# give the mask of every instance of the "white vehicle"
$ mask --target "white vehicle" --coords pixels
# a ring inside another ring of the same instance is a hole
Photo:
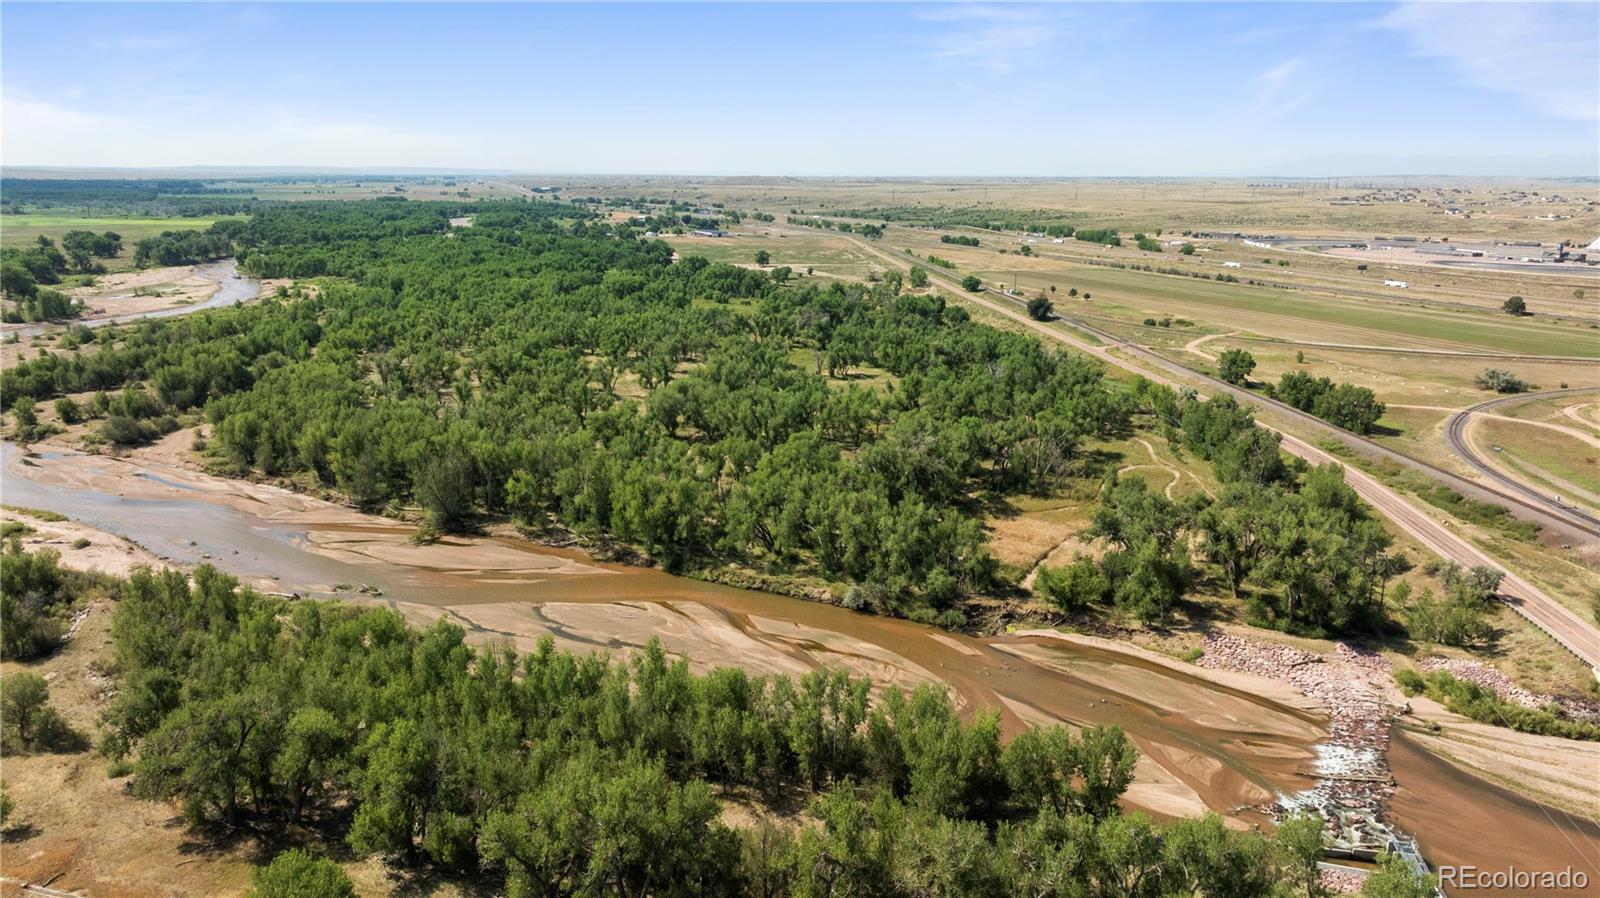
[[[1242,264],[1238,262],[1232,261],[1227,261],[1223,263],[1224,267],[1233,268],[1242,268]]]
[[[1408,283],[1402,280],[1386,279],[1384,282],[1384,286],[1390,287],[1401,288],[1403,289],[1408,287]]]

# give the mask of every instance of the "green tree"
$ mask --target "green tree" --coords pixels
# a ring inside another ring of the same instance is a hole
[[[1274,842],[1284,873],[1291,885],[1308,898],[1320,898],[1325,892],[1318,865],[1323,859],[1325,850],[1324,823],[1319,815],[1301,813],[1288,818],[1279,825]]]
[[[1280,878],[1273,862],[1270,845],[1264,841],[1229,829],[1218,814],[1209,812],[1201,817],[1183,819],[1168,827],[1163,835],[1163,852],[1168,860],[1167,878],[1172,894],[1191,894],[1217,898],[1251,898],[1276,894],[1280,886]]]
[[[911,287],[920,289],[927,286],[929,280],[926,270],[918,266],[914,266],[909,270],[908,280]]]
[[[28,672],[19,672],[4,679],[0,705],[4,712],[2,725],[9,745],[25,750],[31,749],[37,744],[44,717],[52,711],[47,707],[48,685],[42,676]]]
[[[1138,758],[1137,750],[1121,728],[1116,726],[1097,725],[1085,729],[1077,741],[1076,757],[1080,783],[1078,801],[1082,811],[1098,819],[1105,819],[1115,814],[1118,801],[1131,783]]]
[[[1186,242],[1179,247],[1179,253],[1190,257],[1195,254],[1196,248],[1194,244],[1189,242]]]
[[[1039,321],[1047,321],[1051,319],[1054,313],[1053,304],[1045,295],[1042,294],[1029,300],[1027,304],[1027,311],[1030,317]]]
[[[974,275],[966,275],[962,281],[962,288],[969,292],[978,292],[983,286],[981,279]]]
[[[770,264],[771,258],[770,253],[766,250],[762,249],[757,251],[754,256],[755,261],[758,266],[765,268]]]
[[[13,402],[11,409],[14,421],[19,431],[30,431],[38,426],[39,422],[35,403],[31,398],[24,396],[19,396]]]
[[[1536,388],[1507,370],[1499,369],[1487,369],[1473,379],[1475,384],[1480,389],[1492,390],[1499,393],[1508,394],[1527,392]]]
[[[1527,306],[1523,297],[1519,296],[1511,296],[1503,303],[1502,310],[1506,313],[1515,316],[1523,316],[1527,314]]]
[[[0,749],[10,752],[53,751],[69,752],[82,750],[86,745],[82,735],[73,730],[55,709],[48,706],[48,683],[40,676],[27,672],[20,672],[0,680]]]
[[[1218,359],[1218,370],[1220,379],[1228,383],[1238,385],[1246,382],[1250,373],[1256,368],[1256,362],[1252,354],[1247,351],[1238,349],[1230,349],[1221,353]]]
[[[1079,765],[1078,748],[1069,731],[1062,727],[1030,727],[1011,740],[1002,753],[1001,764],[1013,801],[1022,813],[1030,816],[1042,808],[1048,808],[1059,814],[1070,814],[1080,805],[1074,782]]]
[[[415,487],[417,498],[429,517],[430,522],[440,530],[453,531],[463,526],[473,509],[476,474],[471,460],[465,453],[458,450],[447,450],[422,463],[415,476]]]

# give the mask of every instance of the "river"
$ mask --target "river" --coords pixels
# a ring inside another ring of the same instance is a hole
[[[73,324],[96,328],[148,319],[175,317],[203,310],[224,307],[256,298],[261,290],[257,279],[243,277],[238,274],[236,259],[228,259],[199,266],[194,270],[197,276],[214,281],[218,289],[203,302],[133,314],[124,314],[79,320],[32,324],[6,332],[24,339],[62,329]],[[98,302],[114,302],[119,296],[97,297]]]
[[[653,637],[701,665],[736,664],[764,673],[795,673],[820,666],[839,666],[889,685],[943,682],[964,707],[997,709],[1008,732],[1033,723],[1118,724],[1128,731],[1143,756],[1128,801],[1160,818],[1215,810],[1245,826],[1265,821],[1256,806],[1312,785],[1305,772],[1327,722],[1284,687],[1240,675],[1192,673],[1182,665],[1110,644],[1084,644],[1036,635],[975,638],[834,606],[671,576],[660,571],[598,562],[577,551],[550,548],[516,537],[452,537],[430,546],[410,545],[411,527],[276,487],[208,476],[164,461],[160,451],[127,460],[52,449],[30,457],[8,443],[4,447],[4,503],[46,509],[131,539],[175,563],[207,563],[271,590],[386,604],[420,624],[447,617],[479,641],[508,640],[525,649],[546,632],[570,650],[631,650]],[[1583,867],[1596,835],[1470,776],[1397,739],[1397,817],[1431,854],[1450,859],[1469,857],[1483,869],[1561,862]],[[1516,829],[1516,838],[1489,838],[1500,818]]]

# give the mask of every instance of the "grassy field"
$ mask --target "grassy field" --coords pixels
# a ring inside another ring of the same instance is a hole
[[[238,190],[263,201],[356,200],[390,196],[400,196],[417,200],[469,200],[514,198],[530,195],[528,191],[499,179],[425,177],[396,179],[351,178],[320,178],[301,180],[232,180],[217,182],[211,186]]]
[[[933,216],[952,209],[1005,216],[1022,213],[1084,226],[1114,226],[1127,231],[1193,228],[1305,234],[1356,233],[1365,235],[1442,233],[1460,237],[1485,236],[1547,240],[1590,240],[1600,229],[1600,212],[1577,202],[1529,202],[1511,195],[1517,189],[1540,191],[1543,195],[1593,194],[1591,183],[1569,180],[1444,178],[1424,184],[1413,178],[1362,178],[1361,183],[1300,180],[1270,187],[1234,179],[948,179],[572,176],[511,179],[527,185],[559,185],[570,195],[664,197],[689,202],[726,202],[739,209],[758,209],[780,215],[795,207],[809,213],[882,208]],[[1468,218],[1447,215],[1441,204],[1445,191],[1454,203],[1480,203],[1484,213]],[[1332,205],[1333,200],[1366,194],[1370,205]],[[1539,219],[1548,213],[1572,216],[1559,222]],[[1417,190],[1409,201],[1401,201],[1399,191]]]
[[[1146,317],[1181,316],[1229,330],[1236,329],[1283,340],[1467,351],[1484,351],[1600,357],[1600,335],[1587,327],[1530,321],[1453,309],[1408,308],[1387,303],[1329,298],[1309,298],[1297,292],[1114,269],[1025,266],[993,257],[974,272],[987,281],[1019,284],[1027,292],[1074,287],[1093,296],[1093,314],[1121,317],[1134,324]]]
[[[689,235],[664,235],[664,239],[682,256],[699,255],[711,261],[753,267],[756,252],[764,250],[770,253],[772,267],[789,266],[799,274],[812,267],[821,275],[857,279],[865,278],[871,271],[883,272],[888,268],[836,234],[821,231],[778,234],[757,224],[740,228],[733,237],[714,238]]]
[[[1600,448],[1561,432],[1544,427],[1497,419],[1486,419],[1476,423],[1477,445],[1526,476],[1533,477],[1559,494],[1582,501],[1592,507],[1600,507]]]
[[[98,233],[113,231],[123,237],[123,253],[115,258],[98,260],[110,271],[120,271],[132,268],[135,249],[138,241],[168,231],[205,229],[220,218],[216,217],[151,218],[147,217],[105,217],[65,214],[29,213],[31,214],[0,216],[0,245],[8,247],[25,246],[34,242],[40,234],[58,241],[71,230],[89,230]]]
[[[217,221],[218,217],[174,218],[103,217],[63,214],[32,213],[28,214],[0,216],[0,246],[19,246],[31,244],[40,234],[58,240],[71,230],[88,230],[98,233],[112,231],[122,235],[126,247],[141,239],[171,230],[202,230]]]

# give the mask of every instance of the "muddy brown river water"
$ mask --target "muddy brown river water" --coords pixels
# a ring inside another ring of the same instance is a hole
[[[671,576],[659,571],[598,562],[579,552],[546,547],[513,537],[451,538],[421,548],[408,543],[411,527],[278,488],[213,477],[153,457],[121,459],[50,450],[29,457],[7,443],[0,497],[7,504],[47,509],[130,539],[177,563],[208,563],[273,591],[345,598],[388,605],[418,623],[448,618],[481,642],[506,640],[525,648],[547,633],[568,649],[629,651],[653,638],[702,667],[734,663],[760,673],[798,673],[821,666],[842,667],[886,687],[942,682],[967,709],[996,709],[1009,732],[1037,723],[1120,724],[1142,753],[1128,802],[1161,818],[1216,810],[1241,827],[1265,821],[1257,806],[1312,784],[1306,772],[1327,722],[1301,695],[1271,680],[1197,669],[1119,645],[1034,634],[978,639],[832,606]],[[1391,757],[1400,788],[1394,808],[1401,825],[1418,836],[1431,858],[1493,867],[1573,864],[1600,885],[1600,828],[1567,818],[1467,775],[1399,738]]]

